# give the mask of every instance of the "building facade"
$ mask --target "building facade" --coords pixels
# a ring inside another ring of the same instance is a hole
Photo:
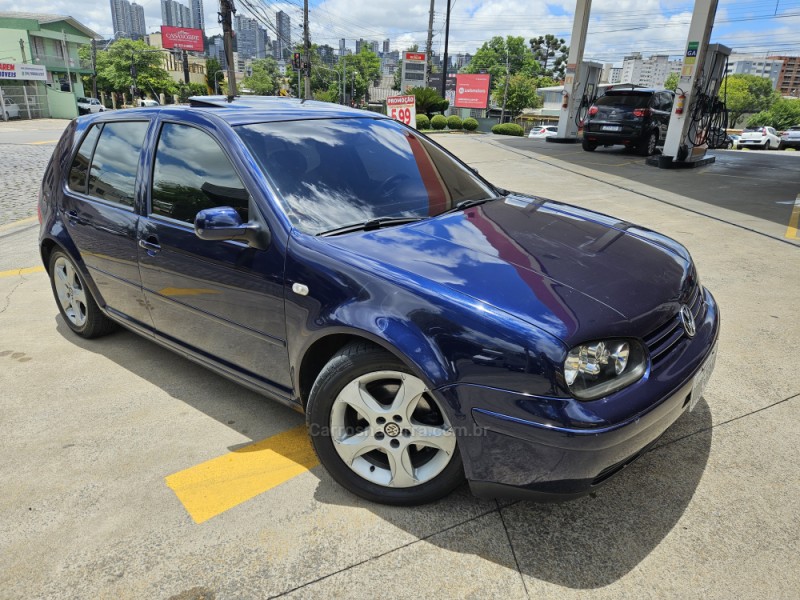
[[[292,51],[291,20],[288,14],[281,11],[276,12],[277,46],[276,60],[283,60],[288,59]]]
[[[190,8],[174,0],[161,0],[162,26],[193,28],[193,15]]]
[[[765,58],[763,55],[759,55],[736,53],[732,53],[728,59],[726,71],[726,75],[744,74],[767,78],[772,82],[773,89],[777,89],[781,78],[781,73],[783,66],[783,60],[778,57]]]
[[[112,19],[113,35],[115,39],[120,37],[134,39],[143,39],[146,34],[146,29],[144,11],[143,6],[124,0],[110,0],[110,6]]]
[[[767,60],[780,60],[782,64],[776,88],[782,96],[800,98],[800,56],[769,56]]]
[[[682,61],[670,61],[668,55],[653,55],[646,59],[642,57],[641,53],[635,52],[623,59],[619,82],[609,81],[609,83],[630,83],[646,87],[662,88],[671,72],[680,72]]]
[[[204,9],[202,0],[191,0],[191,14],[192,26],[193,28],[202,30],[204,32],[205,28],[204,21]]]

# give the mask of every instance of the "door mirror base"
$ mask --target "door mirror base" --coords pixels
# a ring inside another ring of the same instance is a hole
[[[256,222],[242,223],[239,213],[231,207],[223,206],[203,210],[197,213],[194,222],[195,235],[199,238],[208,241],[219,241],[232,240],[245,241],[252,247],[259,249],[265,249],[269,243],[269,231]]]

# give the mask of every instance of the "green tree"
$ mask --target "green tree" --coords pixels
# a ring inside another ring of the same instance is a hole
[[[506,110],[510,112],[512,119],[525,108],[538,108],[542,106],[543,102],[542,98],[536,93],[537,87],[537,79],[521,73],[510,76],[506,101]],[[503,105],[504,86],[495,86],[493,94],[495,104],[499,105]]]
[[[435,89],[426,87],[414,87],[408,91],[415,96],[416,114],[425,114],[430,119],[434,112],[444,112],[449,106],[449,101],[443,98]]]
[[[564,39],[558,38],[552,34],[545,35],[530,39],[530,45],[533,56],[538,62],[541,67],[542,73],[556,79],[563,79],[568,56],[569,49],[566,45]]]
[[[98,88],[111,92],[129,92],[133,82],[131,67],[135,67],[137,89],[140,96],[145,92],[155,94],[174,94],[179,88],[162,66],[163,53],[150,47],[142,41],[135,41],[123,38],[115,41],[105,50],[97,51],[96,63]],[[89,58],[90,48],[86,46],[80,49],[81,58]]]
[[[272,57],[252,61],[251,74],[245,77],[242,81],[242,87],[248,89],[257,95],[277,95],[280,90],[282,77],[279,71],[277,62]]]
[[[216,57],[207,58],[206,65],[206,81],[207,87],[215,93],[218,88],[218,83],[215,87],[215,77],[217,82],[221,81],[224,77],[224,70],[221,74],[217,72],[222,71],[222,66]]]
[[[784,130],[794,125],[800,124],[800,99],[794,99],[782,98],[775,101],[769,110],[759,112],[748,119],[746,125],[748,127],[771,126],[778,130]]]
[[[342,57],[336,67],[336,71],[342,76],[348,93],[354,88],[353,101],[357,103],[367,99],[367,95],[369,84],[380,80],[380,57],[363,46],[360,53]]]
[[[725,103],[728,110],[730,127],[735,127],[744,114],[766,111],[773,105],[780,96],[774,90],[770,79],[753,75],[735,74],[723,79],[719,92],[719,96]]]
[[[495,84],[500,80],[505,81],[506,73],[513,75],[521,72],[532,78],[540,73],[541,68],[534,58],[532,51],[526,44],[523,37],[507,36],[505,39],[499,36],[495,36],[490,41],[486,42],[477,50],[475,55],[467,66],[462,70],[466,73],[477,73],[486,72],[490,73]]]
[[[664,83],[664,88],[668,90],[675,91],[679,83],[679,75],[676,73],[670,73]]]

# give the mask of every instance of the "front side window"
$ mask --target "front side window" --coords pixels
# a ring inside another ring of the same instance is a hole
[[[493,196],[497,193],[448,154],[414,132],[393,121],[367,118],[351,118],[265,123],[238,126],[236,130],[279,192],[282,207],[295,227],[306,233],[317,234],[355,223],[382,218],[424,218],[438,215],[464,200],[478,200]]]
[[[95,149],[89,174],[88,193],[92,196],[133,208],[135,188],[140,153],[149,123],[145,121],[130,122],[111,122],[104,125]]]
[[[214,138],[199,129],[183,125],[167,123],[163,126],[158,144],[154,166],[151,199],[151,214],[193,223],[197,213],[204,209],[229,205],[238,211],[243,222],[248,222],[249,195],[228,158]]]

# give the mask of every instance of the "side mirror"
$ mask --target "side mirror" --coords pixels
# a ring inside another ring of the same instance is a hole
[[[197,213],[194,222],[195,235],[201,239],[210,241],[238,240],[247,242],[251,246],[263,250],[269,242],[268,232],[257,223],[253,222],[243,223],[239,214],[234,208],[223,206],[203,210]]]

